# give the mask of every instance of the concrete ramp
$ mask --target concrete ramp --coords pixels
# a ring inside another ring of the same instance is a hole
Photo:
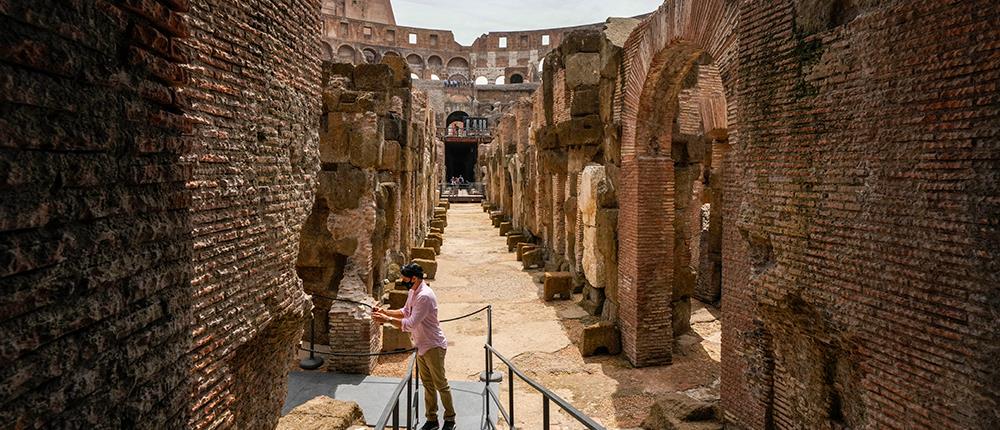
[[[326,372],[290,372],[287,397],[282,410],[283,416],[296,407],[319,395],[324,395],[335,399],[355,401],[362,409],[366,423],[371,427],[375,424],[398,383],[402,379],[351,374],[341,374]],[[457,414],[457,428],[463,430],[480,429],[484,428],[483,399],[484,384],[480,382],[458,381],[449,381]],[[419,423],[424,422],[423,386],[417,391],[420,408]],[[405,426],[405,401],[406,397],[404,388],[399,409],[401,426]],[[496,424],[496,408],[492,407],[491,419]],[[443,420],[443,410],[439,410],[439,420]],[[497,384],[491,384],[491,390],[496,392]]]

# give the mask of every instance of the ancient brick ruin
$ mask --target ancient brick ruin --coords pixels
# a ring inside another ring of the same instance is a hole
[[[315,203],[304,228],[297,268],[308,294],[314,294],[317,341],[341,353],[370,353],[379,351],[381,346],[380,327],[372,322],[369,307],[335,299],[343,299],[375,305],[374,297],[381,297],[386,280],[394,279],[399,267],[406,263],[410,248],[428,233],[439,179],[437,139],[433,112],[427,109],[424,95],[411,89],[408,68],[401,59],[387,58],[384,64],[353,65],[324,63],[323,84],[323,114],[321,122],[319,152],[321,164]],[[335,357],[330,368],[347,373],[369,373],[377,357],[365,357]]]
[[[602,31],[573,32],[546,58],[542,90],[501,118],[494,141],[483,156],[492,211],[544,250],[547,270],[570,270],[585,293],[581,305],[619,327],[624,354],[637,367],[670,363],[673,336],[686,331],[690,297],[723,304],[722,402],[727,424],[734,428],[896,428],[987,428],[997,425],[998,383],[990,355],[997,353],[996,205],[988,199],[998,191],[994,155],[996,149],[997,60],[985,53],[997,50],[971,41],[998,38],[998,6],[984,2],[915,6],[906,2],[783,1],[775,4],[671,0],[634,28],[625,41],[615,39],[615,20]],[[947,22],[948,36],[933,32]]]
[[[490,33],[471,47],[458,46],[448,32],[397,26],[388,1],[355,10],[358,2],[293,0],[223,2],[212,0],[0,1],[0,353],[0,428],[273,428],[285,398],[287,373],[311,317],[319,327],[318,343],[343,352],[377,352],[383,339],[365,307],[320,296],[374,303],[403,262],[441,244],[433,224],[446,155],[440,132],[453,112],[490,118],[491,143],[478,145],[477,178],[487,183],[488,209],[525,265],[552,272],[553,291],[562,295],[565,281],[584,295],[580,305],[603,322],[583,330],[585,352],[619,350],[635,366],[670,365],[676,336],[687,332],[691,299],[722,304],[721,408],[727,428],[885,428],[984,429],[1000,427],[1000,324],[998,131],[1000,4],[994,1],[933,2],[846,0],[669,0],[649,15],[572,28]],[[373,358],[343,357],[330,360],[332,371],[370,372]],[[516,74],[524,84],[447,88],[434,79],[513,81]]]

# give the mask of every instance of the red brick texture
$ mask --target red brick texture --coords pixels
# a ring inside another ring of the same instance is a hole
[[[182,137],[191,131],[191,123],[180,114],[187,105],[177,90],[188,82],[187,72],[179,66],[190,56],[179,40],[190,32],[181,15],[187,8],[184,1],[101,1],[71,2],[41,0],[3,2],[0,7],[0,288],[0,428],[182,428],[190,415],[190,364],[185,354],[191,348],[192,264],[190,193],[184,186],[192,171],[179,160],[191,144]]]
[[[300,232],[309,212],[319,163],[317,122],[320,112],[320,73],[316,35],[319,30],[318,0],[262,0],[249,2],[194,1],[187,19],[191,35],[185,42],[193,56],[186,69],[193,79],[180,93],[191,104],[186,114],[195,123],[191,152],[186,158],[193,171],[187,188],[191,191],[192,234],[194,242],[192,348],[190,352],[194,383],[191,425],[198,428],[222,424],[245,428],[271,426],[277,421],[274,412],[284,403],[287,362],[293,358],[308,307],[294,264],[298,253]]]
[[[274,425],[285,395],[284,379],[302,328],[304,297],[293,267],[301,225],[309,208],[317,157],[319,0],[266,0],[247,2],[148,0],[57,2],[42,0],[5,2],[0,7],[1,110],[0,155],[0,355],[2,378],[0,424],[1,428],[266,428]]]

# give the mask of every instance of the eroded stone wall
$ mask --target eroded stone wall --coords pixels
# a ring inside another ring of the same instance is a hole
[[[320,151],[321,168],[316,198],[304,232],[297,265],[307,292],[314,295],[317,343],[329,345],[334,352],[367,354],[380,351],[381,342],[380,326],[372,321],[369,307],[332,299],[341,299],[374,305],[388,280],[394,280],[400,266],[408,260],[410,248],[425,238],[437,198],[437,186],[440,174],[439,145],[435,133],[434,112],[427,108],[426,96],[412,90],[409,69],[401,59],[387,58],[384,63],[359,65],[324,63]],[[353,357],[337,356],[330,359],[330,368],[340,372],[367,373],[374,367],[376,357]]]

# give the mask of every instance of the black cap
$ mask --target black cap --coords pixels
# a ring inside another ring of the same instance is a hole
[[[416,263],[412,262],[407,264],[401,268],[400,272],[403,276],[412,277],[416,277],[422,279],[424,278],[424,271],[422,267]]]

